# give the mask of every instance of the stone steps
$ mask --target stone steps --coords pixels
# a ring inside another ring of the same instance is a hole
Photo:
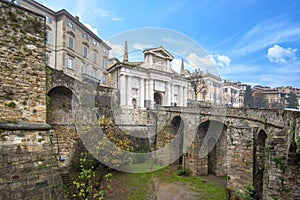
[[[71,180],[70,179],[69,174],[61,174],[61,175],[63,182],[64,185],[70,185],[71,184]]]

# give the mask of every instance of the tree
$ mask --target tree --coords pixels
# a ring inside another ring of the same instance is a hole
[[[205,81],[204,83],[203,77],[201,72],[196,71],[191,77],[191,81],[190,83],[195,95],[195,99],[197,102],[197,97],[200,92],[204,93],[206,88]]]
[[[254,98],[252,92],[251,86],[249,85],[247,85],[244,98],[244,107],[249,108],[253,108],[254,106]]]
[[[299,106],[297,97],[295,93],[290,92],[287,99],[288,104],[287,107],[290,108],[296,108],[296,110]]]
[[[259,92],[260,93],[255,93],[254,102],[254,106],[257,108],[268,108],[268,103],[265,97],[265,95]]]

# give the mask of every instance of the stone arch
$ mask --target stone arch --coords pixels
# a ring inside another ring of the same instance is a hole
[[[257,136],[254,141],[254,150],[253,172],[253,182],[255,193],[261,197],[262,197],[263,193],[263,177],[265,170],[265,148],[267,136],[266,132],[264,130],[260,130],[257,135]]]
[[[174,116],[160,128],[157,134],[156,139],[156,150],[164,148],[163,149],[167,156],[164,159],[165,162],[167,160],[168,163],[178,164],[182,164],[183,142],[183,138],[184,124],[183,119],[179,116]]]
[[[162,105],[163,101],[163,97],[161,93],[159,92],[155,92],[154,95],[154,100],[155,104],[160,105]]]
[[[176,135],[178,135],[178,153],[179,159],[174,163],[179,164],[183,164],[183,147],[184,129],[184,123],[183,119],[179,116],[175,116],[172,120],[171,123],[171,127],[173,138]]]
[[[206,175],[210,174],[219,176],[223,176],[227,175],[226,162],[226,151],[227,153],[226,144],[226,131],[225,131],[227,127],[222,123],[218,121],[208,120],[198,125],[196,135],[193,146],[192,156],[194,164],[194,175]]]
[[[72,118],[72,110],[79,105],[79,103],[78,99],[70,89],[64,86],[57,86],[53,88],[47,93],[47,122],[50,124],[63,124],[70,123]]]

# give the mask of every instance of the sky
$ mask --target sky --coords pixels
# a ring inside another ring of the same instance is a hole
[[[135,53],[135,49],[140,50],[154,46],[152,45],[162,46],[175,55],[174,63],[179,63],[182,58],[186,63],[187,68],[195,64],[203,72],[212,65],[222,79],[241,82],[252,85],[260,85],[273,87],[286,86],[300,87],[300,1],[296,0],[202,0],[163,0],[159,1],[149,0],[145,1],[127,0],[47,0],[39,0],[42,4],[56,11],[64,8],[72,14],[80,17],[80,21],[96,33],[102,39],[112,46],[110,56],[117,56],[122,53],[124,41],[128,39],[129,51]],[[139,34],[141,30],[145,31],[144,37],[133,37]],[[129,60],[135,56],[129,54]],[[161,32],[161,38],[157,39]],[[199,50],[200,56],[195,49]],[[175,69],[178,64],[174,64]]]

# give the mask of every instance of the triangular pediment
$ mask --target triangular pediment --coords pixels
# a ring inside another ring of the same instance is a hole
[[[158,47],[160,48],[156,48],[148,49],[144,50],[144,54],[146,55],[147,54],[151,54],[157,57],[159,57],[164,59],[171,60],[169,61],[173,60],[174,57],[166,50],[162,47]]]

